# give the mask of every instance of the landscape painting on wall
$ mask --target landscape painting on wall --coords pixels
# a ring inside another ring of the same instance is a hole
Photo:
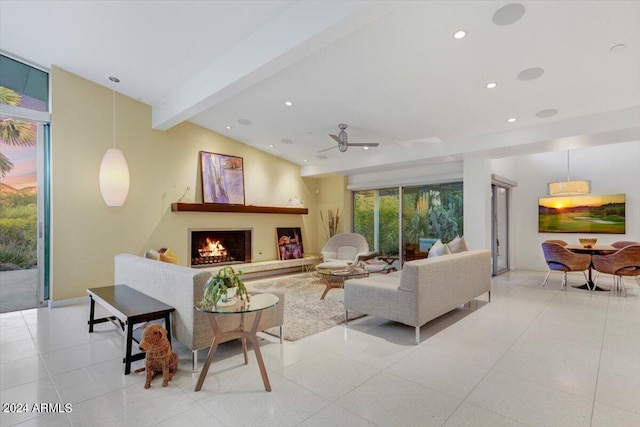
[[[597,195],[550,197],[539,198],[539,233],[592,233],[625,234],[625,194],[615,194],[613,195]]]
[[[245,205],[244,187],[243,166],[243,159],[239,157],[200,151],[201,161],[202,194],[204,203],[232,204]]]
[[[280,260],[296,259],[305,257],[304,256],[301,228],[299,227],[295,227],[291,228],[276,228],[276,234],[278,246],[278,256]]]

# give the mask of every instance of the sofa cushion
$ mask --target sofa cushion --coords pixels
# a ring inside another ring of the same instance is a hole
[[[428,253],[428,257],[431,258],[438,256],[444,255],[451,254],[451,252],[448,247],[447,245],[443,244],[441,240],[438,240],[437,242],[433,244]]]
[[[468,251],[464,237],[462,237],[456,236],[451,242],[447,243],[448,248],[451,253],[457,253],[461,252]]]
[[[160,259],[160,255],[158,251],[154,249],[148,249],[150,250],[146,251],[144,257],[148,259],[153,259],[151,260],[159,261]]]
[[[179,260],[177,256],[172,250],[167,248],[168,249],[161,249],[159,252],[159,257],[160,261],[161,261],[174,264],[179,265]]]

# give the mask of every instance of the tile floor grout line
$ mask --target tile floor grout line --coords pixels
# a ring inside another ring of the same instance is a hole
[[[500,358],[491,366],[483,376],[472,389],[465,397],[458,406],[454,412],[449,416],[445,422],[445,424],[458,409],[466,402],[474,406],[478,406],[466,401],[469,397],[489,374],[495,367],[504,357],[509,351],[518,341],[531,327],[539,318],[545,310],[559,294],[555,290],[556,294],[548,301],[543,308],[513,342],[504,352]],[[506,417],[503,415],[483,407],[479,407],[482,409],[506,418],[511,419],[510,417]],[[529,425],[518,420],[514,420],[522,424]]]
[[[605,322],[603,326],[601,343],[598,361],[598,366],[596,372],[596,380],[594,388],[591,409],[590,419],[589,426],[593,425],[593,419],[595,411],[596,398],[597,394],[600,374],[600,368],[602,361],[602,354],[605,340],[606,332],[606,327],[609,315],[609,308],[611,301],[611,294],[610,292],[607,301],[607,314],[605,317]]]

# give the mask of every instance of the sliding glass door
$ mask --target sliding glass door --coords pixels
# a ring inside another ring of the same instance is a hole
[[[458,235],[463,236],[463,187],[461,182],[434,184],[355,191],[353,195],[354,232],[364,235],[372,249],[391,259],[395,256],[402,262],[423,258],[426,258],[430,248],[439,238],[445,243],[450,241]]]
[[[427,185],[403,187],[403,199],[402,209],[403,241],[404,261],[426,258],[432,245],[439,239],[444,243],[451,241],[458,235],[463,235],[463,194],[461,181],[456,183],[431,184]]]
[[[49,297],[48,269],[49,189],[49,152],[48,73],[0,54],[0,136],[0,283],[0,312],[14,311],[44,305]]]
[[[399,188],[394,188],[358,191],[354,192],[354,222],[354,232],[361,234],[366,238],[370,248],[386,256],[398,256],[399,252]]]

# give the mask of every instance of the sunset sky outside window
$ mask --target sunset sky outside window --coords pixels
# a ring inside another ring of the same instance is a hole
[[[28,147],[20,146],[12,146],[4,143],[0,143],[0,152],[10,160],[14,166],[12,170],[7,173],[5,177],[0,177],[0,182],[19,190],[24,188],[37,186],[37,145]],[[47,111],[47,107],[46,102],[21,94],[21,100],[20,107],[31,109],[38,111]],[[6,117],[0,116],[0,120]]]

